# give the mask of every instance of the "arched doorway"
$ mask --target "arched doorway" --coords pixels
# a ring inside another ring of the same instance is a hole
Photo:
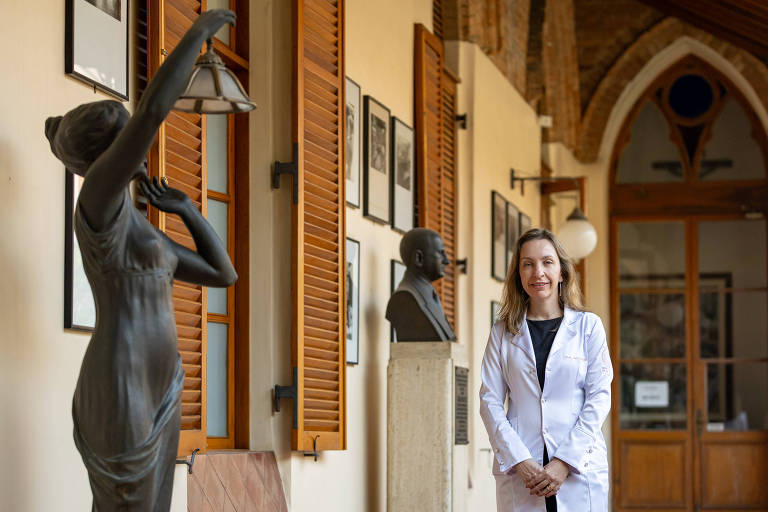
[[[610,172],[611,264],[611,346],[615,364],[612,425],[614,510],[702,510],[765,509],[768,505],[768,346],[768,185],[766,174],[768,147],[765,132],[747,101],[727,78],[696,57],[688,56],[664,72],[638,100],[626,120],[614,149]]]

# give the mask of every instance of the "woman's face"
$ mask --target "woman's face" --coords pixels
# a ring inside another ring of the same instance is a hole
[[[558,283],[562,281],[561,268],[559,258],[553,244],[546,239],[530,240],[522,245],[520,255],[519,273],[523,287],[532,302],[558,301]]]

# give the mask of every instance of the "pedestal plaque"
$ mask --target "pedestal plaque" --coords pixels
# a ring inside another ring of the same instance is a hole
[[[453,342],[413,342],[391,344],[387,376],[388,387],[387,488],[388,512],[464,512],[466,508],[468,477],[468,446],[463,444],[462,425],[466,426],[468,397],[466,393],[468,383],[466,346]]]

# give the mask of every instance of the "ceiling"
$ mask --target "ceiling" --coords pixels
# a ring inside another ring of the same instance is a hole
[[[639,0],[643,3],[656,9],[663,14],[676,17],[690,24],[708,32],[748,51],[759,58],[764,62],[768,62],[768,3],[764,0]]]

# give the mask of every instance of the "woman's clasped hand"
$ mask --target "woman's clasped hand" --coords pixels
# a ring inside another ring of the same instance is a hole
[[[514,470],[519,474],[525,485],[529,490],[531,495],[546,497],[555,496],[569,473],[568,465],[558,459],[554,459],[543,467],[532,458],[521,462],[514,466]]]

